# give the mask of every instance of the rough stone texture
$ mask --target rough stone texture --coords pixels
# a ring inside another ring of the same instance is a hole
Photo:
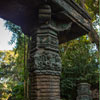
[[[92,97],[90,88],[90,84],[86,83],[83,83],[79,84],[77,92],[78,93],[77,100],[92,100]]]
[[[61,71],[61,59],[59,55],[59,51],[58,46],[59,44],[57,36],[57,32],[54,31],[53,27],[52,27],[49,25],[42,25],[36,32],[34,36],[33,34],[31,45],[30,56],[29,65],[30,63],[29,67],[29,71],[35,73],[35,74],[39,74],[60,75]]]
[[[55,29],[51,24],[51,7],[48,5],[43,5],[39,10],[39,22],[40,26],[35,30],[34,29],[34,34],[32,34],[30,48],[30,52],[29,67],[30,77],[29,75],[30,81],[30,87],[29,92],[30,96],[30,100],[60,100],[60,83],[61,65],[61,59],[59,55],[59,50],[58,48],[59,44],[57,35],[57,31]]]
[[[59,55],[59,43],[57,35],[57,31],[55,27],[52,25],[50,24],[52,23],[44,24],[43,20],[44,21],[48,22],[47,19],[49,20],[50,20],[50,16],[51,16],[50,14],[46,13],[50,8],[49,9],[46,5],[45,7],[43,6],[42,10],[39,11],[43,11],[38,15],[41,16],[39,15],[43,16],[40,18],[40,24],[42,23],[39,28],[35,31],[34,30],[34,34],[32,36],[30,51],[29,70],[29,71],[34,73],[35,74],[40,74],[55,75],[60,75],[61,73],[61,59]],[[46,17],[47,15],[47,18]]]
[[[92,89],[92,94],[93,100],[99,100],[99,89],[94,89],[93,91]]]
[[[30,91],[31,95],[30,93],[30,100],[60,100],[60,77],[59,76],[45,75],[33,75],[31,74],[30,80],[31,84]]]

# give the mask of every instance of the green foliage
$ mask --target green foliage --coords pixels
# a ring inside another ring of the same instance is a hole
[[[17,85],[12,88],[12,96],[10,98],[13,100],[24,100],[24,86],[23,88],[24,84],[25,83],[19,82]],[[10,100],[9,98],[8,100]]]
[[[85,3],[85,5],[88,12],[91,16],[93,20],[96,19],[96,15],[98,14],[99,16],[99,0],[85,0],[86,5]]]
[[[24,88],[22,92],[26,92],[24,94],[25,97],[27,94],[27,81],[28,77],[27,64],[27,54],[28,50],[27,52],[28,44],[28,42],[29,38],[22,33],[21,28],[8,21],[5,23],[5,24],[8,29],[13,32],[13,35],[11,41],[8,43],[13,44],[15,42],[16,42],[16,46],[14,52],[15,50],[15,54],[19,55],[16,57],[16,69],[18,72],[20,82],[24,83],[23,88]],[[19,100],[20,100],[20,93],[15,93],[18,95],[17,98],[17,100],[19,96]],[[20,89],[20,85],[17,86],[18,87],[19,86]],[[13,99],[13,94],[12,97]],[[23,96],[22,97],[24,100]],[[25,98],[26,100],[26,97]]]
[[[17,79],[16,81],[17,78],[16,75],[15,64],[14,52],[12,51],[0,51],[0,91],[3,91],[1,93],[0,100],[4,100],[8,99],[11,94],[11,86],[12,86],[16,83]],[[16,77],[16,80],[15,78]]]
[[[19,62],[16,62],[19,56],[18,55],[18,54],[15,55],[14,51],[0,51],[0,88],[1,94],[0,92],[1,96],[0,94],[0,100],[8,100],[8,98],[10,98],[14,100],[25,100],[23,99],[24,95],[23,96],[24,92],[24,84],[23,86],[24,78],[24,72],[23,68],[24,70],[23,66],[19,66],[19,68],[17,64]],[[20,60],[22,60],[21,58]],[[19,70],[16,70],[17,69]]]
[[[77,84],[79,84],[81,82],[87,82],[91,84],[93,87],[97,82],[98,84],[98,64],[99,66],[97,55],[97,51],[93,48],[96,47],[92,44],[90,42],[87,37],[88,36],[84,36],[80,38],[69,42],[65,44],[61,45],[60,49],[60,53],[62,58],[62,67],[63,65],[62,69],[61,82],[61,92],[62,98],[65,98],[67,100],[75,100],[77,95],[77,90],[76,92]]]
[[[93,21],[96,20],[96,15],[99,15],[99,0],[83,0],[85,1],[84,4],[86,9],[84,10],[88,10],[87,11],[91,17]],[[81,2],[80,4],[81,0],[75,0],[77,3],[81,5]]]

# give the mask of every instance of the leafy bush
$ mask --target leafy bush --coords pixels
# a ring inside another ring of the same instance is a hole
[[[99,77],[98,71],[98,67],[99,63],[98,62],[97,53],[98,53],[96,49],[94,49],[95,45],[91,44],[88,38],[86,37],[88,36],[84,36],[80,38],[69,42],[65,44],[61,45],[60,50],[60,52],[62,60],[62,67],[61,84],[61,94],[62,98],[65,98],[67,100],[75,100],[77,95],[77,84],[79,84],[81,82],[87,82],[91,84],[93,87],[97,82],[98,84],[98,75]]]

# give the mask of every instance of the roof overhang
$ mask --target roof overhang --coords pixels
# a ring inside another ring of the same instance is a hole
[[[47,0],[48,2],[49,5],[50,3],[52,10],[52,19],[57,23],[60,25],[62,24],[66,24],[72,22],[72,24],[70,30],[61,32],[60,31],[58,35],[60,42],[61,43],[66,42],[70,40],[74,39],[85,34],[89,33],[90,29],[91,31],[90,25],[90,21],[91,19],[85,10],[83,9],[72,0]],[[43,0],[4,0],[0,1],[0,17],[2,18],[10,21],[17,25],[21,26],[21,27],[23,31],[26,35],[31,35],[31,33],[32,29],[38,26],[38,10],[39,6],[43,3]]]

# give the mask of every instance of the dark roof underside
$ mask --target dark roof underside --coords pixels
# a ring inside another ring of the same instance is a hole
[[[59,24],[63,22],[70,23],[68,22],[73,22],[72,26],[70,31],[67,31],[59,33],[58,35],[60,42],[60,43],[65,42],[78,37],[88,33],[90,30],[90,25],[89,20],[91,20],[91,19],[84,9],[83,9],[79,6],[72,0],[48,0],[48,3],[51,5],[52,9],[52,19],[59,23]],[[0,17],[2,18],[10,21],[17,25],[21,26],[21,27],[23,31],[26,35],[30,35],[32,34],[31,32],[33,29],[34,28],[38,26],[38,10],[39,6],[43,3],[43,0],[1,0],[0,3]]]

